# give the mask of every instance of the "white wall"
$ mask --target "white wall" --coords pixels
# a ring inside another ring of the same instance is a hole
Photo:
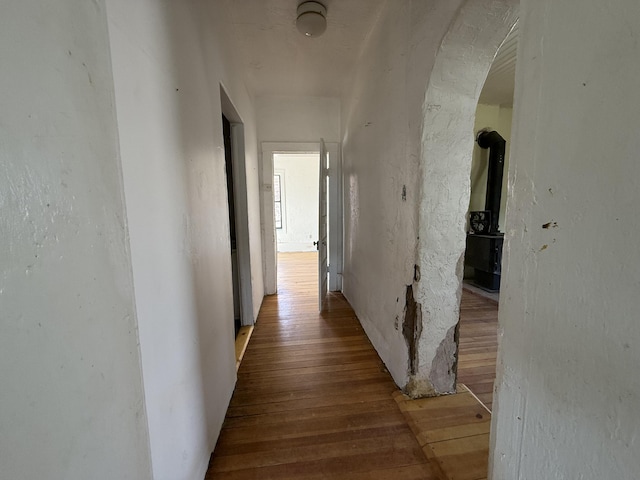
[[[476,109],[474,131],[475,136],[479,130],[488,128],[497,131],[506,141],[504,164],[504,175],[503,179],[499,221],[499,230],[504,233],[507,192],[507,176],[511,143],[511,129],[513,108],[497,105],[478,104]],[[489,150],[480,148],[478,144],[474,142],[471,174],[470,211],[484,210],[485,208]]]
[[[283,228],[276,230],[277,236],[277,247],[279,252],[318,251],[313,242],[318,240],[318,202],[319,158],[318,154],[275,154],[274,159],[274,173],[281,175],[282,188],[281,193],[282,202]]]
[[[373,343],[397,383],[411,395],[418,396],[445,393],[454,391],[456,354],[455,329],[459,316],[459,301],[465,238],[465,219],[469,204],[469,178],[473,145],[473,116],[481,88],[494,55],[514,20],[513,0],[498,1],[445,2],[436,6],[407,1],[388,3],[369,39],[356,73],[354,84],[343,105],[343,155],[345,186],[345,250],[344,291]],[[408,314],[415,299],[417,312],[415,323]]]
[[[423,107],[424,116],[421,151],[421,195],[419,223],[418,262],[422,273],[420,281],[416,283],[417,299],[423,308],[423,333],[418,340],[418,362],[422,368],[412,379],[408,390],[411,395],[428,395],[455,392],[457,356],[456,334],[458,325],[466,238],[466,228],[470,191],[471,154],[475,138],[473,130],[474,115],[482,87],[497,51],[517,19],[519,0],[468,0],[457,14],[439,48],[434,67],[431,73]]]
[[[340,142],[340,99],[329,97],[309,97],[263,96],[255,99],[259,142],[318,142],[320,138],[324,138],[325,142]]]
[[[39,478],[72,480],[97,479],[151,479],[151,468],[124,206],[106,18],[103,2],[69,1],[63,2],[7,0],[0,5],[0,62],[3,72],[0,78],[0,268],[0,478],[22,480]]]
[[[257,171],[257,145],[253,108],[234,60],[234,43],[228,15],[221,2],[190,1],[170,2],[155,0],[108,0],[109,24],[113,57],[116,97],[141,346],[154,478],[172,480],[203,478],[209,456],[214,447],[235,382],[232,281],[225,168],[221,115],[220,83],[224,85],[245,125],[250,244],[255,319],[263,295]]]
[[[459,5],[459,1],[430,5],[405,0],[389,3],[381,14],[380,20],[372,32],[360,60],[352,88],[344,98],[342,112],[345,232],[343,290],[370,338],[398,385],[405,386],[409,378],[408,352],[403,330],[406,290],[413,283],[418,227],[420,126],[422,122],[421,104],[438,46]]]
[[[507,237],[503,267],[503,288],[499,315],[501,333],[492,447],[493,479],[637,478],[640,467],[638,440],[640,433],[640,328],[637,297],[640,285],[640,254],[635,240],[640,232],[640,218],[637,213],[640,139],[638,132],[640,58],[638,51],[640,4],[633,0],[612,0],[604,11],[599,2],[570,0],[565,2],[523,0],[516,80],[515,113],[507,210]]]

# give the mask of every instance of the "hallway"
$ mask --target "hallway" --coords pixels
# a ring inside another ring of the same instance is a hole
[[[434,478],[479,479],[638,478],[640,425],[640,306],[640,251],[632,240],[640,234],[639,200],[640,2],[575,0],[322,1],[318,21],[327,27],[320,38],[309,38],[298,26],[300,0],[154,0],[34,1],[1,1],[2,120],[0,130],[1,275],[0,280],[0,462],[3,479],[98,480],[200,480],[208,478]],[[281,270],[292,282],[271,299],[276,289],[276,187],[282,231],[293,208],[290,175],[275,181],[274,153],[319,151],[320,138],[329,146],[329,215],[340,228],[330,228],[331,274],[344,273],[327,316],[316,314],[315,274]],[[504,166],[497,232],[503,232],[499,335],[500,353],[496,369],[495,305],[476,305],[478,298],[459,296],[468,211],[486,211],[487,152],[470,149],[484,128],[505,134]],[[243,363],[236,363],[233,319],[240,303],[243,325],[258,324]],[[412,401],[399,392],[391,377],[414,396],[450,393],[457,378],[494,412],[492,416],[459,384],[460,394]],[[231,162],[225,159],[224,118],[231,123]],[[508,87],[513,96],[500,101],[488,85]],[[236,228],[237,270],[231,265],[232,228]],[[233,295],[234,279],[240,279],[239,297]],[[517,27],[517,41],[506,40]]]
[[[279,254],[278,263],[279,294],[265,298],[258,320],[238,373],[238,381],[206,479],[288,479],[344,478],[417,479],[438,478],[422,452],[423,443],[420,434],[400,411],[413,410],[398,397],[398,391],[347,302],[341,294],[330,294],[329,311],[323,315],[317,313],[316,255],[307,253]],[[464,426],[474,422],[470,431],[477,435],[479,428],[489,428],[485,420],[476,422],[477,405],[473,399],[442,397],[428,428],[448,426],[446,437],[452,439],[453,425]],[[478,306],[485,320],[495,306],[483,305],[481,297],[465,295],[466,315],[475,323],[462,323],[467,337],[469,359],[475,359],[475,341],[488,336],[469,314]],[[451,409],[451,400],[464,402],[471,407]],[[478,367],[464,363],[460,367],[472,374]],[[483,445],[474,455],[486,459],[487,453]]]
[[[419,445],[392,396],[396,388],[350,307],[341,294],[330,294],[328,313],[322,316],[317,313],[316,254],[295,253],[278,256],[279,294],[265,298],[257,323],[238,373],[238,381],[206,479],[317,479],[321,478],[352,479],[435,479]]]

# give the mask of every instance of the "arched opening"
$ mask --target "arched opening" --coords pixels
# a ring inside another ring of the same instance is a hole
[[[474,119],[479,96],[496,53],[518,18],[518,2],[514,0],[490,1],[467,1],[459,12],[442,42],[430,77],[423,105],[424,119],[422,130],[420,165],[421,175],[421,198],[419,208],[419,236],[416,263],[419,272],[413,287],[414,296],[421,309],[421,333],[415,335],[412,361],[416,366],[405,389],[411,397],[442,395],[455,392],[458,352],[458,332],[466,237],[466,220],[470,196],[471,153],[474,141]]]
[[[507,173],[510,153],[516,59],[519,30],[517,22],[502,44],[494,60],[482,90],[476,110],[474,130],[476,137],[474,145],[470,179],[471,185],[464,270],[464,278],[460,313],[457,380],[458,385],[463,384],[489,411],[493,410],[493,395],[496,372],[498,325],[498,308],[502,278],[502,254],[505,231]]]

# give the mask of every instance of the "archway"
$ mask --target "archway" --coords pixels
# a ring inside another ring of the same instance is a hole
[[[518,0],[468,0],[460,10],[440,46],[424,99],[420,163],[421,183],[421,198],[419,208],[419,234],[416,264],[417,275],[413,287],[414,296],[418,307],[418,318],[410,347],[410,363],[413,367],[405,390],[412,397],[440,395],[454,392],[456,383],[457,337],[465,245],[465,221],[470,195],[469,182],[475,111],[480,93],[495,54],[518,17]]]

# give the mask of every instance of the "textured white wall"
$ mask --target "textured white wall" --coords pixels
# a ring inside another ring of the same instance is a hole
[[[425,2],[402,1],[388,2],[363,51],[351,89],[343,100],[342,119],[345,230],[343,291],[356,312],[372,342],[398,384],[404,387],[409,379],[407,345],[402,332],[407,287],[413,284],[417,241],[418,207],[420,196],[418,177],[422,115],[421,104],[438,46],[459,6],[459,1],[429,5]]]
[[[281,173],[283,181],[282,198],[283,212],[283,229],[276,230],[278,243],[278,251],[314,251],[318,250],[312,243],[318,240],[318,206],[319,154],[313,154],[309,155],[289,154],[287,155],[274,155],[274,173]]]
[[[421,269],[421,280],[416,285],[416,298],[422,306],[423,334],[419,339],[418,351],[420,371],[412,379],[408,392],[413,395],[428,395],[455,391],[455,366],[457,361],[456,328],[458,323],[466,236],[466,214],[468,210],[470,190],[469,184],[474,135],[473,129],[474,115],[481,90],[496,52],[517,19],[517,0],[468,0],[460,10],[442,42],[430,77],[423,107],[424,119],[422,135],[421,168],[422,195],[420,204],[418,262]]]
[[[469,177],[473,144],[473,120],[479,94],[494,55],[515,19],[514,0],[457,3],[449,2],[434,6],[410,1],[388,3],[364,50],[352,90],[345,98],[343,113],[343,153],[345,188],[345,251],[344,290],[369,336],[397,383],[413,395],[428,395],[450,392],[454,387],[455,342],[454,333],[458,318],[466,217],[469,204]],[[415,325],[405,321],[408,286],[418,304],[419,315]],[[410,371],[411,357],[415,371]]]
[[[173,480],[202,478],[219,432],[235,382],[232,286],[226,182],[221,116],[220,83],[224,85],[245,124],[250,239],[255,316],[263,295],[258,194],[256,134],[252,106],[233,59],[233,34],[222,2],[183,1],[179,2],[108,0],[118,118],[141,345],[144,379],[155,480]]]
[[[635,479],[640,469],[638,442],[640,435],[640,328],[637,297],[640,290],[640,253],[635,240],[640,232],[638,181],[640,177],[638,118],[640,98],[637,92],[639,73],[640,4],[634,0],[612,0],[604,7],[596,1],[523,0],[516,86],[509,196],[507,207],[507,231],[500,312],[501,333],[492,448],[493,479]]]
[[[41,478],[73,480],[96,479],[151,479],[151,467],[141,373],[113,95],[113,85],[104,2],[68,1],[63,2],[7,0],[0,4],[0,152],[0,458],[0,478],[18,480]]]

